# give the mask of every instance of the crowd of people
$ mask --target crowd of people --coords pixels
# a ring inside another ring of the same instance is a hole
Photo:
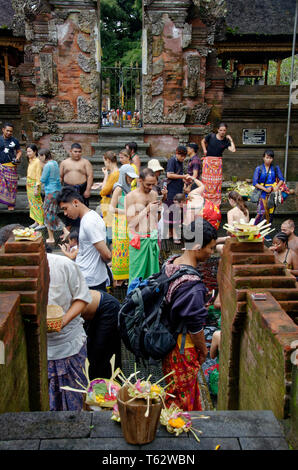
[[[227,134],[227,125],[221,122],[217,130],[202,139],[201,146],[203,157],[199,157],[199,144],[191,142],[177,147],[174,155],[169,159],[165,168],[153,157],[143,169],[136,142],[130,142],[118,153],[109,150],[104,154],[103,183],[94,183],[92,164],[82,156],[82,146],[78,143],[72,144],[68,157],[58,165],[48,149],[38,149],[35,144],[28,145],[26,151],[28,160],[27,181],[27,194],[33,226],[37,231],[45,226],[48,232],[47,244],[50,273],[49,304],[60,305],[64,310],[63,325],[61,332],[48,333],[48,369],[50,404],[51,410],[73,410],[82,408],[82,397],[78,394],[60,389],[61,385],[74,387],[76,382],[86,383],[82,371],[87,356],[90,363],[90,378],[109,377],[111,371],[109,362],[112,355],[116,355],[116,365],[121,366],[121,335],[117,328],[117,319],[121,304],[109,292],[109,285],[128,287],[137,279],[145,279],[160,271],[160,248],[163,239],[173,238],[174,244],[183,246],[181,254],[170,258],[165,265],[167,276],[171,275],[185,265],[197,268],[198,264],[205,261],[216,251],[221,254],[229,234],[223,237],[217,235],[221,220],[222,155],[225,150],[236,151],[232,137]],[[165,374],[174,371],[169,388],[176,404],[185,410],[201,410],[201,401],[197,375],[208,354],[204,334],[204,326],[208,314],[206,306],[206,288],[190,275],[169,288],[167,299],[170,309],[171,324],[177,327],[182,322],[187,331],[183,353],[180,348],[182,339],[180,331],[176,346],[162,361]],[[287,190],[280,167],[273,165],[274,153],[270,150],[265,150],[262,164],[256,168],[253,177],[253,184],[260,192],[255,223],[265,220],[272,222],[278,194]],[[15,205],[17,165],[21,157],[20,145],[13,135],[13,126],[5,123],[0,141],[0,202],[6,204],[9,210],[13,210]],[[277,262],[284,264],[298,275],[298,244],[293,221],[288,220],[283,223],[270,248],[275,254]],[[227,194],[231,208],[227,214],[228,223],[250,220],[249,208],[238,192],[232,191]],[[99,204],[96,210],[89,209],[90,190],[98,190]],[[61,253],[52,253],[51,247],[55,242],[55,231],[61,231]],[[219,335],[217,331],[212,344],[211,357],[217,357],[220,346]],[[269,197],[272,193],[276,197],[270,206]],[[42,199],[42,183],[44,187],[44,199]]]

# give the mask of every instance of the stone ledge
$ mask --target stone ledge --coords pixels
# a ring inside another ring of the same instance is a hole
[[[195,428],[202,430],[199,444],[190,433],[177,437],[167,432],[163,426],[159,425],[155,440],[147,445],[128,445],[123,437],[120,425],[110,420],[111,411],[89,412],[61,412],[3,413],[0,417],[0,450],[127,450],[163,450],[183,451],[192,450],[214,450],[217,444],[224,450],[289,450],[282,427],[271,411],[264,410],[262,411],[220,411],[192,412],[190,416],[195,417],[201,415],[210,416],[209,420],[195,420]]]

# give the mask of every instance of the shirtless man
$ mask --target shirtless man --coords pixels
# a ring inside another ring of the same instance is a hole
[[[146,168],[139,174],[139,187],[125,196],[125,208],[128,226],[130,242],[129,249],[129,284],[134,279],[140,277],[144,279],[159,271],[158,221],[158,215],[160,204],[157,193],[152,189],[156,184],[156,178],[154,173],[150,168]]]
[[[93,169],[91,163],[86,159],[82,157],[82,148],[80,144],[74,143],[71,147],[70,153],[70,157],[63,161],[60,165],[60,176],[62,185],[72,186],[84,199],[84,204],[89,208],[89,200],[91,188],[93,184]]]
[[[288,237],[288,248],[293,251],[294,264],[295,266],[298,262],[298,237],[294,234],[295,229],[295,225],[293,220],[292,219],[288,219],[282,223],[281,228],[281,232],[285,233]],[[297,280],[298,278],[298,270],[294,270],[296,271],[292,271],[292,272],[296,277]]]

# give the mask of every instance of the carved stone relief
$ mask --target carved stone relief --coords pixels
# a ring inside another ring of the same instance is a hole
[[[198,96],[200,87],[200,57],[196,55],[189,55],[187,58],[187,82],[188,84],[186,92],[184,96],[187,96],[191,98]]]

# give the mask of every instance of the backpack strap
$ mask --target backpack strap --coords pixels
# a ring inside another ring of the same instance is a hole
[[[141,291],[139,288],[135,288],[134,290],[131,298],[135,305],[135,313],[141,315],[140,319],[144,317],[144,305],[142,296]],[[139,351],[140,351],[140,335],[136,335],[136,350]]]
[[[180,350],[180,354],[184,354],[184,351],[186,339],[187,330],[186,325],[183,325],[182,337],[181,342]]]

